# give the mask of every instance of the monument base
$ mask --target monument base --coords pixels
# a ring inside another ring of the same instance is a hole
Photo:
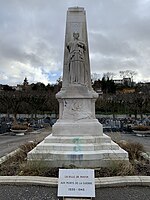
[[[28,154],[28,162],[38,161],[42,162],[51,167],[65,167],[73,166],[81,168],[94,168],[105,167],[110,165],[114,162],[129,162],[128,157],[128,153],[122,149],[115,143],[111,139],[111,138],[104,134],[102,132],[96,135],[90,135],[85,132],[85,136],[83,136],[83,133],[74,135],[74,129],[72,129],[72,132],[66,134],[66,136],[58,134],[59,135],[54,135],[53,133],[47,137],[31,151]],[[56,127],[57,133],[61,133],[61,127],[62,127],[62,131],[66,129],[58,123],[56,123],[54,129],[54,133]],[[99,129],[97,129],[102,131],[102,125],[97,122],[97,127],[99,124]]]
[[[63,137],[67,136],[69,137],[73,136],[77,137],[82,136],[98,136],[103,134],[103,128],[101,124],[99,123],[97,119],[82,119],[84,120],[79,120],[75,121],[71,120],[58,120],[58,121],[53,127],[53,135],[60,137],[65,136]]]

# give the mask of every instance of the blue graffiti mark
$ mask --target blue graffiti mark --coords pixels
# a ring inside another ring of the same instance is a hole
[[[69,154],[69,159],[72,160],[83,160],[83,154],[71,154],[70,156]]]
[[[75,152],[81,151],[80,140],[80,138],[74,138],[73,141],[74,145],[75,144],[77,145],[73,147],[73,151],[77,151]]]
[[[81,146],[78,145],[73,147],[73,151],[81,151]]]
[[[73,141],[73,143],[78,144],[80,143],[80,138],[74,138]]]

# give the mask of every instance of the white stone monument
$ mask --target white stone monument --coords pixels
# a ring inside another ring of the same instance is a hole
[[[67,10],[67,18],[65,39],[64,56],[63,79],[62,89],[56,96],[59,102],[59,118],[52,128],[52,133],[47,137],[31,151],[28,154],[28,161],[39,161],[47,163],[50,167],[58,167],[74,165],[74,166],[82,168],[96,168],[102,166],[108,166],[113,161],[123,161],[128,162],[128,153],[122,149],[107,136],[103,132],[103,128],[102,126],[95,117],[95,102],[98,96],[96,92],[92,90],[91,81],[89,55],[86,21],[86,14],[84,8],[74,7]]]

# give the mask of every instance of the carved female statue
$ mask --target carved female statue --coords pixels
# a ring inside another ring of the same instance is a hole
[[[69,83],[74,84],[80,84],[85,85],[85,54],[86,48],[85,43],[79,40],[79,33],[73,33],[74,41],[69,42],[67,46],[67,48],[69,52],[69,56],[68,60],[69,64]]]

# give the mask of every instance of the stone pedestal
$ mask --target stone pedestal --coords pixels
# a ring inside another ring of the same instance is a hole
[[[103,128],[102,126],[95,117],[95,102],[98,96],[96,92],[94,92],[91,86],[90,66],[89,59],[88,46],[85,10],[77,7],[68,9],[67,16],[66,33],[65,42],[64,57],[63,80],[62,89],[56,96],[59,102],[59,118],[52,128],[52,134],[50,135],[34,149],[28,153],[28,161],[41,161],[52,167],[61,167],[74,165],[74,166],[82,168],[97,168],[103,166],[107,166],[115,161],[121,161],[128,162],[128,154],[115,143],[107,136],[103,132]]]
[[[28,154],[28,160],[45,162],[45,164],[47,164],[51,167],[65,167],[73,166],[83,168],[95,168],[108,166],[112,164],[113,162],[118,161],[122,161],[127,162],[128,160],[128,156],[126,152],[122,149],[107,136],[103,134],[102,136],[66,136],[68,137],[56,136],[56,137],[51,134],[42,142],[34,149]]]

